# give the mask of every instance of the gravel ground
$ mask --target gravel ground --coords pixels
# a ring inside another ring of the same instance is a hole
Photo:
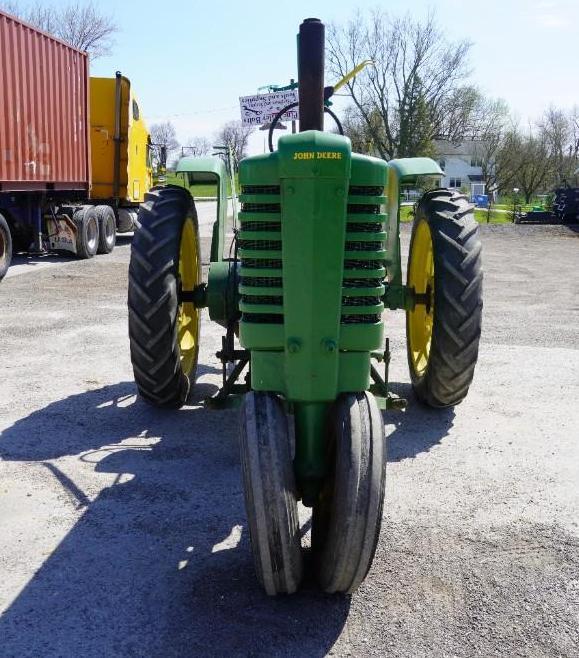
[[[411,398],[407,411],[384,415],[389,441],[388,481],[382,532],[373,568],[359,591],[351,597],[322,595],[310,586],[294,597],[266,598],[254,578],[240,483],[236,413],[204,411],[198,400],[215,391],[220,378],[214,353],[220,344],[220,330],[204,318],[200,376],[191,405],[177,412],[161,413],[136,400],[126,336],[126,294],[129,241],[123,238],[112,255],[83,262],[65,261],[38,269],[26,267],[0,284],[0,610],[0,656],[377,655],[404,656],[578,656],[579,648],[579,233],[560,227],[482,226],[485,270],[484,337],[475,381],[467,400],[454,410],[428,411],[412,400],[405,360],[402,313],[387,315],[394,354],[391,375],[395,391]],[[409,227],[403,227],[403,243],[408,243]]]

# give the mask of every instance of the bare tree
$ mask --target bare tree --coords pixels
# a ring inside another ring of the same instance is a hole
[[[514,149],[509,148],[512,135],[512,122],[507,104],[501,99],[488,99],[480,97],[473,111],[473,129],[472,133],[473,145],[473,157],[481,167],[485,188],[490,191],[497,190],[501,185],[506,186],[510,185],[513,172],[508,155],[512,153]]]
[[[171,156],[174,156],[179,147],[175,128],[170,121],[152,124],[150,130],[150,134],[152,146],[153,164],[156,168],[165,167]]]
[[[59,8],[38,2],[31,6],[27,7],[18,2],[13,0],[6,2],[1,2],[0,7],[17,16],[36,27],[59,38],[80,50],[88,52],[92,59],[109,54],[114,43],[113,38],[119,29],[112,16],[102,14],[96,5],[91,1],[84,3],[72,3]]]
[[[239,121],[230,121],[222,126],[216,135],[216,139],[220,145],[231,148],[233,156],[235,169],[238,170],[239,162],[245,157],[249,136],[254,131],[253,127],[244,125]]]
[[[366,122],[353,107],[348,107],[345,111],[342,120],[342,125],[344,133],[351,141],[353,151],[359,153],[365,153],[372,154],[374,150],[373,142],[372,131]],[[375,111],[371,117],[378,121],[380,120]],[[378,129],[377,125],[374,129]]]
[[[501,173],[499,184],[501,191],[510,191],[514,186],[520,189],[527,204],[538,193],[549,189],[553,174],[554,160],[551,156],[548,142],[545,135],[529,126],[529,130],[525,133],[514,127],[507,133],[497,155],[497,160]]]
[[[557,185],[570,180],[579,164],[579,108],[575,107],[568,112],[551,106],[544,114],[538,125],[539,133],[547,143],[553,163],[553,185]]]
[[[211,143],[206,138],[202,137],[196,137],[194,138],[189,138],[183,146],[183,150],[186,155],[191,155],[195,157],[200,157],[208,155],[211,151]]]
[[[409,15],[399,18],[390,17],[382,11],[377,10],[366,14],[358,13],[344,26],[330,25],[327,52],[328,69],[334,80],[343,77],[363,60],[370,59],[375,64],[345,85],[358,118],[365,123],[374,151],[386,159],[422,154],[431,150],[431,142],[436,137],[458,142],[472,127],[473,111],[479,96],[476,90],[462,83],[468,74],[467,61],[470,45],[467,41],[449,43],[437,25],[434,15],[430,14],[422,21]]]
[[[522,139],[519,149],[519,160],[517,170],[516,180],[525,198],[525,202],[529,203],[534,195],[545,188],[553,174],[553,166],[554,162],[549,151],[549,146],[545,136],[541,134],[537,135],[530,133]]]

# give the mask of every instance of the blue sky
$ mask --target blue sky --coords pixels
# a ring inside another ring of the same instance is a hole
[[[472,81],[490,96],[504,98],[523,121],[536,117],[550,104],[566,107],[579,103],[579,0],[440,0],[436,2],[417,0],[345,3],[334,0],[294,0],[282,3],[237,2],[188,0],[170,3],[123,0],[98,0],[101,11],[114,15],[121,27],[112,56],[96,60],[91,69],[93,75],[109,76],[119,69],[131,79],[149,123],[165,119],[173,120],[181,140],[196,136],[211,136],[223,122],[238,117],[238,96],[255,93],[258,87],[270,83],[284,83],[296,74],[295,35],[301,19],[310,16],[320,17],[325,23],[346,21],[356,8],[384,7],[394,14],[409,11],[419,16],[434,8],[450,39],[466,38],[475,43],[471,51]],[[253,140],[253,150],[260,150],[261,138]]]

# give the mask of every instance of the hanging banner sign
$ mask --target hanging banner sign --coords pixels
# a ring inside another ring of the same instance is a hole
[[[271,122],[278,112],[288,105],[298,101],[298,89],[290,90],[250,96],[240,97],[240,102],[241,120],[244,125],[252,125],[256,126],[266,124]],[[283,114],[280,121],[291,121],[299,119],[298,107],[295,107]]]

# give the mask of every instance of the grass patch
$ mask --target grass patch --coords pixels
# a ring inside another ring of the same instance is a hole
[[[401,206],[400,211],[400,222],[412,222],[414,218],[414,207],[411,205],[404,205],[406,206]]]
[[[487,223],[496,224],[500,224],[511,223],[511,214],[506,212],[498,212],[491,209],[490,214],[484,209],[480,209],[476,208],[474,211],[475,218],[479,223],[483,224]]]
[[[489,223],[496,224],[511,223],[511,217],[510,213],[500,212],[493,210],[491,210],[488,224]],[[413,206],[402,206],[400,210],[400,219],[402,223],[412,222],[414,218],[413,210]],[[483,209],[475,209],[474,213],[475,218],[480,224],[487,223],[487,211]]]
[[[513,204],[502,203],[504,204],[497,204],[493,205],[493,208],[498,209],[505,210],[512,213],[513,208]],[[533,209],[533,207],[538,207],[538,204],[517,204],[517,208],[520,208],[523,212],[527,212]]]

